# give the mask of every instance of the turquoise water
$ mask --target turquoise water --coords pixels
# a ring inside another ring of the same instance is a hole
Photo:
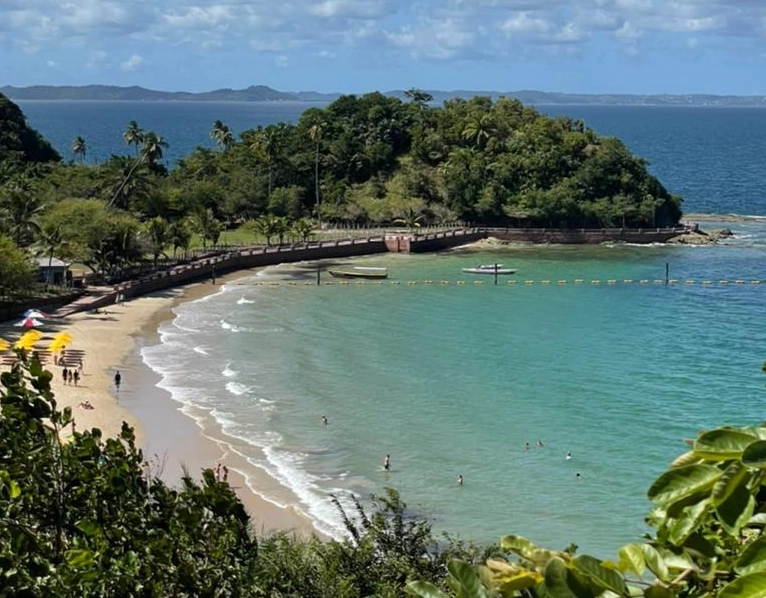
[[[313,286],[313,264],[283,265],[227,285],[218,294],[176,308],[177,318],[161,327],[162,344],[143,349],[144,360],[164,377],[162,384],[177,400],[215,415],[235,449],[278,483],[254,488],[280,504],[298,503],[322,531],[338,535],[342,528],[327,496],[332,492],[366,498],[394,486],[416,512],[433,520],[434,528],[483,543],[516,532],[555,549],[575,542],[584,550],[605,558],[646,530],[642,519],[649,509],[645,490],[701,427],[761,421],[765,379],[759,368],[766,359],[766,332],[757,323],[766,291],[763,263],[766,227],[750,222],[730,247],[510,247],[491,252],[456,252],[421,256],[387,255],[353,262],[388,266],[392,278],[382,283]],[[495,261],[519,269],[516,285],[477,283],[460,268]],[[697,284],[654,284],[664,278],[666,263],[674,280],[696,279]],[[746,279],[747,284],[719,285],[721,279]],[[392,471],[381,469],[384,455],[391,454]],[[454,483],[458,473],[466,480],[461,488]],[[330,419],[327,428],[319,422],[323,413]]]
[[[433,520],[434,528],[479,541],[493,541],[507,533],[519,533],[554,549],[576,542],[583,550],[604,558],[645,531],[643,519],[650,507],[644,492],[700,428],[764,420],[766,337],[761,321],[766,295],[766,219],[746,222],[701,224],[705,229],[732,227],[736,238],[718,247],[511,247],[492,252],[414,256],[390,255],[355,261],[388,266],[392,278],[381,284],[313,286],[313,264],[276,267],[224,287],[218,294],[176,308],[176,319],[161,326],[161,343],[142,349],[143,360],[163,377],[161,384],[190,416],[249,460],[248,478],[254,489],[278,504],[297,504],[323,532],[340,534],[339,518],[328,500],[330,492],[367,498],[395,486],[416,512]],[[683,195],[684,211],[765,215],[766,109],[542,106],[540,111],[580,118],[601,134],[620,136],[672,192]],[[84,135],[94,160],[125,151],[121,136],[130,119],[166,138],[172,146],[166,154],[169,165],[198,145],[212,146],[208,131],[217,118],[237,131],[278,121],[295,122],[308,104],[19,102],[32,123],[67,157],[74,136]],[[519,269],[516,285],[473,284],[461,268],[494,261]],[[662,285],[667,263],[678,284]],[[381,469],[384,455],[391,454],[392,471]],[[466,479],[461,488],[454,482],[459,473]],[[719,280],[746,282],[721,286]]]

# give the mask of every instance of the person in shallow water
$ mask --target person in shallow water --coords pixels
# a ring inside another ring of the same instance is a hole
[[[386,470],[390,470],[390,456],[391,455],[387,454],[384,459],[383,464],[384,469]]]

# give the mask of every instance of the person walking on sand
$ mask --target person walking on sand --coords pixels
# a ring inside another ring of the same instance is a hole
[[[78,386],[79,379],[80,377],[79,370],[74,370],[73,376],[74,386]]]
[[[62,375],[64,383],[65,384],[69,383],[68,382],[68,370],[65,366],[62,372]]]
[[[114,378],[114,382],[116,390],[119,391],[121,382],[121,375],[119,371],[119,369],[115,374]]]
[[[390,470],[390,456],[391,455],[387,454],[384,459],[383,464],[384,469],[386,470]]]

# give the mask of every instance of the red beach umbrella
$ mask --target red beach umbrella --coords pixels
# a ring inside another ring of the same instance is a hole
[[[17,326],[27,328],[33,328],[41,326],[42,322],[34,318],[30,317],[26,317],[14,325]]]

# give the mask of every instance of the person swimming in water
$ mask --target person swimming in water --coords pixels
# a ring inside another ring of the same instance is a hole
[[[384,469],[386,470],[390,470],[390,456],[391,455],[387,454],[384,459],[383,464]]]
[[[457,477],[457,485],[462,486],[463,484],[463,477],[460,473]]]

